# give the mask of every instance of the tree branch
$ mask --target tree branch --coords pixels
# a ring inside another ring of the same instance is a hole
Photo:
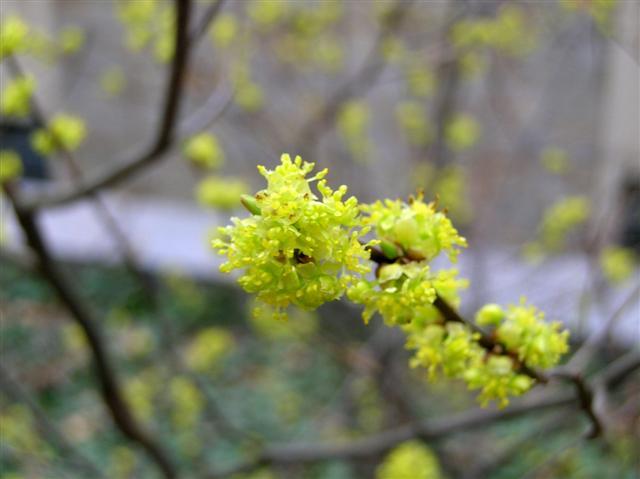
[[[184,76],[188,61],[189,50],[188,29],[191,6],[191,0],[175,0],[176,10],[176,39],[174,49],[174,55],[170,71],[161,118],[155,139],[149,147],[142,153],[129,158],[120,159],[92,176],[83,179],[76,185],[61,185],[45,192],[41,192],[34,196],[29,195],[21,199],[21,204],[25,211],[34,211],[38,209],[68,203],[93,193],[103,188],[112,186],[132,176],[154,162],[168,150],[174,138],[174,132],[183,90]]]
[[[12,204],[18,221],[28,244],[34,255],[37,269],[48,282],[57,295],[59,300],[69,311],[72,317],[84,333],[93,358],[95,371],[100,385],[100,392],[115,424],[125,437],[142,447],[161,470],[165,478],[172,479],[176,477],[176,470],[169,457],[153,438],[142,429],[131,412],[122,391],[111,359],[105,346],[104,337],[97,321],[92,316],[79,297],[57,268],[54,263],[36,221],[34,214],[21,208],[17,202],[11,184],[6,184],[4,190]]]
[[[339,87],[335,91],[324,104],[324,106],[303,125],[299,132],[295,150],[300,151],[305,148],[310,149],[315,145],[328,126],[332,123],[339,111],[341,106],[354,95],[357,87],[358,93],[362,95],[374,85],[386,66],[385,62],[378,61],[381,47],[386,38],[402,25],[413,0],[399,0],[383,21],[384,23],[362,65],[353,76]]]
[[[497,422],[516,418],[528,413],[568,406],[580,401],[575,394],[565,392],[539,397],[536,401],[523,402],[503,410],[491,410],[477,409],[438,420],[430,420],[393,429],[357,440],[340,444],[302,444],[298,443],[270,446],[252,460],[222,472],[211,474],[208,479],[221,479],[236,474],[249,472],[263,466],[300,464],[339,459],[355,459],[375,457],[386,452],[402,442],[416,438],[432,441],[440,439],[459,432],[473,430]],[[635,351],[608,366],[594,379],[594,383],[606,388],[614,388],[627,378],[627,376],[640,367],[640,353]]]
[[[214,4],[209,5],[207,9],[200,20],[194,28],[189,36],[189,40],[188,41],[189,45],[195,45],[207,31],[209,27],[218,15],[227,0],[217,0]]]

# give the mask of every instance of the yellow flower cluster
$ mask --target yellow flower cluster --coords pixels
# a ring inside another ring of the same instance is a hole
[[[480,326],[492,326],[491,335],[445,311],[444,303],[456,309],[460,303],[459,291],[467,285],[455,269],[432,270],[432,261],[444,252],[453,263],[466,244],[445,213],[419,195],[408,202],[388,200],[360,206],[354,197],[342,202],[347,187],[332,191],[322,178],[328,173],[325,169],[310,179],[306,178],[313,168],[312,164],[283,155],[279,166],[272,170],[259,166],[260,173],[267,179],[268,187],[253,197],[243,197],[242,201],[253,216],[244,219],[232,218],[234,225],[219,229],[223,238],[214,241],[214,247],[229,258],[220,268],[226,272],[241,268],[240,285],[269,306],[256,308],[255,317],[262,317],[267,309],[272,308],[271,318],[285,317],[284,309],[291,304],[310,310],[347,292],[350,301],[364,305],[363,318],[366,323],[377,311],[388,326],[398,326],[407,334],[407,347],[413,351],[412,366],[425,367],[431,380],[440,375],[463,380],[471,390],[479,390],[479,400],[484,404],[493,399],[505,407],[510,397],[521,395],[532,387],[536,379],[530,369],[554,367],[568,348],[568,332],[560,330],[560,323],[546,323],[542,312],[524,302],[504,309],[496,304],[488,304],[478,312],[476,320]],[[367,258],[377,263],[375,277],[367,277],[369,267],[362,263]],[[365,244],[359,240],[371,230],[377,237]],[[309,182],[320,179],[317,187],[320,198],[311,190]]]
[[[347,189],[343,186],[334,192],[323,179],[327,172],[323,170],[310,179],[305,178],[315,166],[297,157],[293,162],[288,155],[283,155],[279,166],[272,170],[259,166],[259,172],[267,179],[268,187],[245,201],[254,215],[243,219],[233,218],[233,225],[219,229],[221,238],[213,241],[214,248],[229,258],[220,268],[225,273],[239,268],[244,271],[238,282],[247,291],[256,293],[259,300],[275,307],[277,315],[284,315],[283,311],[290,303],[306,309],[313,309],[326,302],[340,297],[351,282],[353,273],[365,274],[370,268],[363,262],[370,256],[359,240],[369,230],[360,226],[358,203],[354,197],[342,201]],[[311,190],[310,183],[317,180],[319,196]]]

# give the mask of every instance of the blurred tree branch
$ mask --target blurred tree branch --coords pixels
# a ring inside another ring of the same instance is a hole
[[[69,311],[73,319],[83,332],[92,355],[102,398],[115,424],[125,437],[142,447],[163,472],[164,477],[171,479],[177,477],[175,468],[164,449],[140,426],[130,410],[121,387],[111,358],[105,345],[104,335],[99,325],[82,301],[55,265],[44,239],[37,224],[36,216],[32,212],[22,209],[17,200],[11,185],[5,185],[4,191],[12,204],[18,221],[28,244],[34,255],[37,269],[55,292],[59,300]]]
[[[503,410],[488,411],[483,409],[474,410],[437,420],[429,420],[415,424],[411,424],[342,444],[289,444],[268,446],[254,459],[228,470],[210,475],[210,479],[219,479],[242,473],[246,473],[266,465],[286,465],[316,462],[335,459],[356,459],[377,456],[386,452],[401,442],[416,438],[428,441],[436,440],[461,431],[467,431],[498,422],[511,419],[532,412],[563,407],[574,404],[579,401],[575,394],[563,392],[552,394],[546,394],[535,400],[526,401]],[[627,376],[640,367],[640,353],[635,351],[613,363],[597,375],[593,382],[604,388],[613,389],[625,380]]]
[[[411,8],[413,0],[399,0],[383,19],[381,28],[370,50],[361,66],[353,76],[336,89],[332,95],[323,103],[323,107],[304,123],[296,135],[296,144],[295,151],[302,153],[311,149],[315,146],[327,128],[331,126],[342,105],[356,94],[363,95],[372,87],[385,69],[386,63],[379,61],[380,50],[385,40],[401,26]]]
[[[154,141],[141,153],[128,158],[120,158],[100,171],[79,181],[77,185],[69,185],[65,184],[54,186],[51,190],[38,192],[34,195],[25,195],[21,200],[22,208],[26,211],[34,211],[38,209],[67,203],[94,193],[100,189],[112,186],[131,177],[153,163],[168,150],[175,138],[175,127],[177,122],[180,105],[183,95],[184,76],[187,67],[190,47],[188,28],[191,5],[191,0],[175,0],[177,14],[175,47],[160,120]]]

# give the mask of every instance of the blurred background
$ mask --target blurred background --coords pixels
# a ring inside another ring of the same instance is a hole
[[[61,478],[162,478],[150,451],[116,427],[92,364],[91,343],[47,271],[27,229],[31,218],[39,228],[45,254],[102,335],[104,348],[129,408],[184,477],[213,477],[278,443],[283,456],[356,441],[367,453],[335,454],[300,461],[266,460],[229,478],[633,478],[639,473],[640,389],[637,372],[599,401],[607,426],[605,436],[589,442],[582,437],[588,422],[575,403],[462,428],[416,442],[365,442],[416,422],[467,418],[478,411],[472,394],[456,383],[429,383],[423,371],[409,368],[403,337],[376,319],[364,327],[358,309],[339,301],[312,313],[293,311],[287,324],[251,315],[252,299],[217,269],[222,261],[209,246],[217,227],[242,214],[238,196],[264,188],[255,165],[276,166],[281,153],[299,154],[329,171],[329,185],[345,184],[362,203],[382,198],[406,198],[420,189],[447,211],[470,245],[460,258],[461,275],[471,280],[460,311],[470,316],[484,303],[516,304],[524,294],[551,318],[569,326],[575,350],[588,343],[594,352],[582,363],[585,375],[596,374],[640,346],[640,106],[640,4],[634,0],[396,0],[117,0],[1,0],[0,176],[5,187],[1,205],[0,330],[0,477],[4,479]],[[542,395],[561,386],[551,385],[530,393]]]

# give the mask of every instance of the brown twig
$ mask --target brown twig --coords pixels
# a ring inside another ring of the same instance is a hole
[[[584,379],[580,373],[572,373],[559,370],[552,373],[553,376],[557,377],[570,382],[575,386],[576,394],[579,400],[580,406],[591,422],[591,428],[586,437],[590,439],[594,439],[602,434],[604,430],[603,423],[595,412],[594,403],[594,392]]]
[[[216,2],[208,6],[205,12],[197,24],[192,30],[188,41],[189,45],[195,45],[207,31],[209,27],[218,15],[227,0],[217,0]]]
[[[55,265],[37,223],[35,215],[31,212],[23,209],[18,203],[11,184],[7,184],[4,188],[6,194],[13,206],[16,216],[26,240],[34,255],[37,269],[56,293],[60,301],[69,311],[72,317],[84,333],[92,356],[102,398],[110,413],[115,425],[128,439],[142,447],[167,479],[177,478],[175,467],[164,450],[139,424],[131,412],[127,404],[111,359],[106,348],[103,334],[98,323],[92,316],[79,297]]]
[[[107,231],[118,246],[125,266],[140,282],[149,296],[153,297],[154,289],[151,279],[138,266],[134,251],[129,242],[127,237],[105,203],[99,192],[95,192],[88,195],[97,215],[103,223]],[[53,141],[68,166],[73,182],[77,185],[83,181],[83,173],[72,152],[68,149],[54,136]],[[37,126],[44,128],[49,124],[48,117],[36,94],[31,97],[30,105],[31,115]],[[25,73],[18,59],[13,56],[9,56],[6,61],[16,77],[24,77]]]
[[[189,50],[188,45],[188,28],[191,9],[191,0],[175,0],[177,14],[176,19],[176,40],[174,50],[174,55],[170,71],[161,118],[154,141],[140,154],[114,162],[103,170],[85,178],[76,185],[62,185],[55,187],[50,191],[40,192],[35,195],[25,195],[21,200],[21,204],[25,211],[34,211],[38,209],[67,203],[94,193],[99,190],[116,184],[131,177],[153,163],[168,150],[173,141],[178,114],[182,97],[184,75],[187,67]]]
[[[398,0],[395,5],[383,20],[383,24],[370,50],[358,71],[349,79],[336,89],[334,93],[324,102],[323,107],[304,124],[296,136],[297,140],[295,151],[302,151],[302,149],[311,149],[318,141],[327,127],[331,125],[343,104],[357,93],[363,96],[375,83],[386,67],[386,63],[378,61],[381,47],[388,36],[401,26],[409,11],[413,0]]]
[[[437,420],[429,420],[396,428],[346,443],[308,444],[286,444],[267,447],[252,460],[223,472],[211,474],[209,479],[220,479],[240,473],[246,473],[266,465],[286,465],[310,463],[328,460],[370,458],[384,453],[400,443],[410,439],[418,438],[431,441],[437,440],[459,432],[480,428],[497,422],[516,418],[528,413],[563,407],[576,403],[580,399],[574,394],[566,392],[543,396],[534,401],[524,402],[503,410],[492,410],[478,409]],[[594,379],[594,383],[610,389],[617,387],[634,371],[640,367],[640,353],[633,352],[608,366]]]

